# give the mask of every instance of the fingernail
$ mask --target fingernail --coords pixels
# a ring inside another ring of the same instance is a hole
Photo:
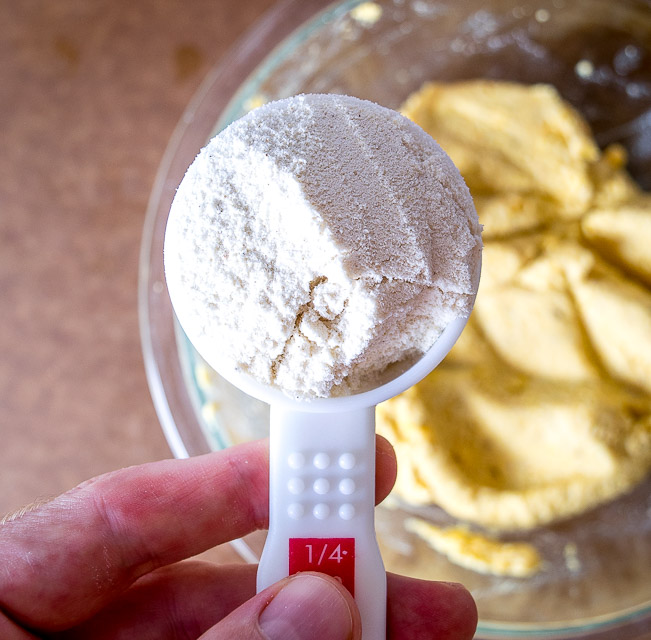
[[[266,637],[272,640],[346,640],[352,636],[353,619],[348,603],[335,586],[325,579],[314,575],[297,575],[290,580],[262,612],[259,619],[259,624]]]

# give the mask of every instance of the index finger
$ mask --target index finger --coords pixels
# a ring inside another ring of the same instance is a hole
[[[97,612],[141,576],[156,568],[194,555],[209,548],[266,526],[268,515],[268,441],[257,441],[187,460],[170,460],[147,464],[106,474],[85,483],[56,499],[1,525],[0,532],[0,607],[13,618],[33,628],[56,630],[78,623]],[[395,460],[386,441],[379,439],[377,462],[377,497],[383,499],[395,478]]]

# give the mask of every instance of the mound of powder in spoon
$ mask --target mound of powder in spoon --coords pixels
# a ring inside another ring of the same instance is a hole
[[[482,233],[470,194],[454,164],[429,135],[402,115],[373,103],[346,95],[300,95],[264,105],[231,124],[209,142],[190,166],[173,200],[165,238],[165,276],[179,322],[201,355],[217,370],[236,369],[293,397],[304,399],[352,394],[377,386],[430,348],[450,321],[469,314],[478,283]]]

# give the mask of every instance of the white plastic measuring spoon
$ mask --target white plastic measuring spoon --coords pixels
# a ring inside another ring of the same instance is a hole
[[[240,389],[270,405],[270,529],[258,572],[258,590],[298,571],[315,570],[337,576],[356,598],[361,614],[364,640],[380,640],[386,636],[386,577],[374,531],[375,475],[375,406],[421,380],[447,354],[464,327],[479,280],[480,229],[469,192],[453,163],[425,132],[396,112],[349,96],[304,95],[267,104],[228,126],[199,153],[180,185],[172,206],[165,239],[165,269],[169,292],[179,320],[196,349],[215,370]],[[425,350],[422,357],[386,383],[384,366]],[[325,382],[344,375],[351,395],[333,396]],[[361,390],[358,376],[377,380],[375,388]],[[435,331],[449,324],[430,348]]]

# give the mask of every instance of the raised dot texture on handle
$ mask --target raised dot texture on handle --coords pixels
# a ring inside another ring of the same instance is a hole
[[[292,494],[297,495],[301,494],[305,489],[305,483],[302,479],[297,477],[289,478],[288,485],[288,489]]]
[[[330,509],[328,505],[324,503],[320,503],[315,505],[313,509],[313,513],[314,517],[320,520],[324,520],[328,517],[330,513]]]
[[[317,478],[313,484],[313,488],[314,492],[320,495],[324,495],[330,490],[330,485],[329,481],[325,478]]]
[[[304,514],[305,510],[303,505],[299,503],[293,503],[288,506],[287,511],[289,517],[296,520],[300,519]]]
[[[338,512],[340,518],[344,520],[351,520],[355,515],[355,508],[352,504],[347,503],[340,505]]]
[[[326,469],[330,464],[330,459],[327,453],[319,452],[314,456],[313,463],[316,468],[322,470]]]
[[[338,461],[339,465],[342,469],[349,470],[353,469],[356,463],[356,460],[354,454],[348,452],[344,453],[340,456]]]
[[[305,457],[302,453],[298,452],[293,452],[289,454],[287,462],[289,467],[295,470],[301,469],[305,463]]]
[[[356,486],[354,481],[350,478],[345,478],[340,481],[338,487],[341,494],[347,495],[351,495],[355,490]]]

